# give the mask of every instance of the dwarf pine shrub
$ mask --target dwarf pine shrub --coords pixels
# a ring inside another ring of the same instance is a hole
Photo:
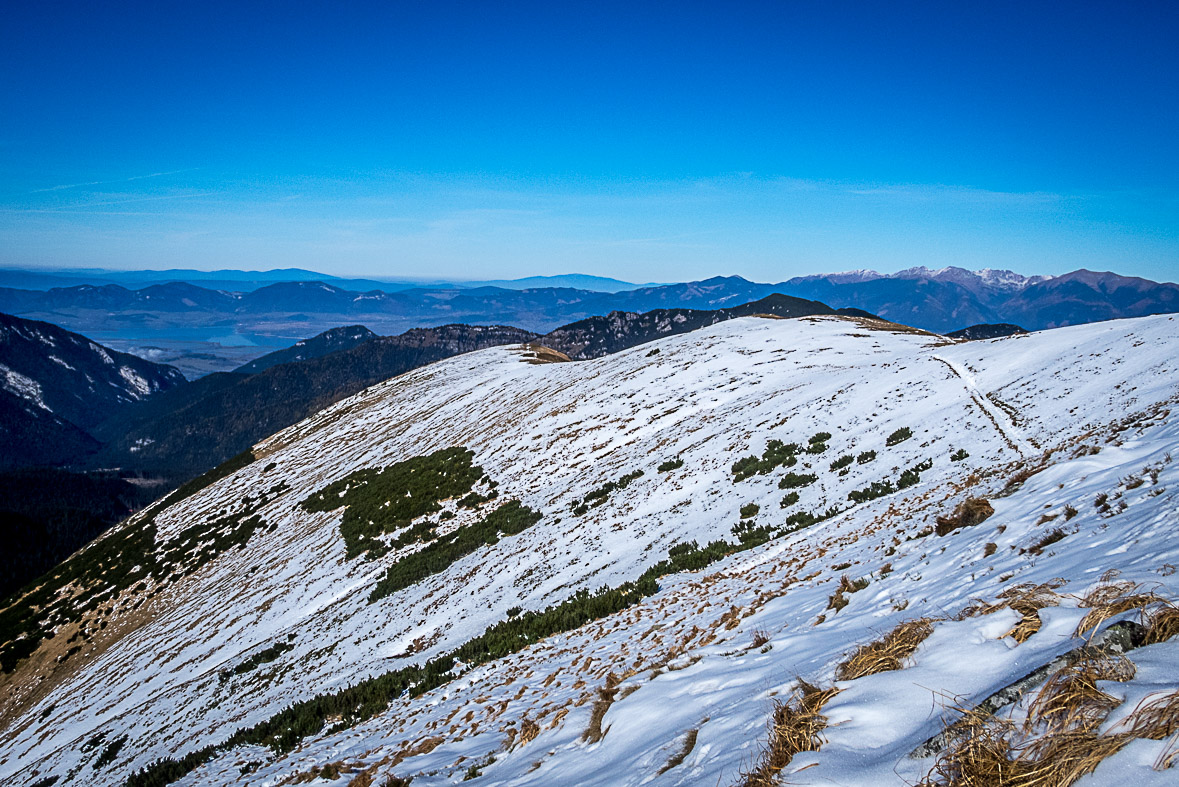
[[[625,488],[633,482],[644,475],[644,470],[636,470],[621,477],[615,481],[610,481],[586,494],[582,500],[572,502],[571,509],[574,514],[579,516],[587,512],[589,508],[596,507],[604,504],[609,497],[615,492]]]
[[[773,439],[768,441],[766,449],[760,458],[753,455],[741,458],[731,466],[734,484],[758,474],[767,474],[778,467],[790,467],[797,463],[796,455],[802,449],[797,443],[784,443],[779,440]]]
[[[778,487],[781,489],[791,489],[804,487],[817,481],[817,476],[814,474],[798,474],[791,472],[785,475],[779,482]]]
[[[312,494],[302,501],[301,506],[309,512],[331,511],[345,507],[340,527],[349,559],[368,552],[374,557],[387,553],[388,547],[377,537],[409,526],[414,519],[441,510],[441,501],[466,495],[484,475],[482,468],[473,464],[474,452],[462,447],[451,447],[396,463],[382,469],[370,468],[356,471]],[[464,503],[472,507],[479,502],[464,499]]]
[[[898,489],[903,489],[919,483],[921,473],[931,468],[933,464],[932,460],[925,460],[903,471],[899,478],[897,483]]]
[[[541,514],[514,499],[497,508],[478,522],[460,528],[444,538],[434,541],[418,551],[405,556],[392,565],[370,594],[370,603],[404,589],[429,576],[445,571],[450,565],[481,547],[496,543],[502,535],[516,535],[541,520]]]

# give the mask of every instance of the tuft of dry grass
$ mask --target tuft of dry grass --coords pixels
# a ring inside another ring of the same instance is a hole
[[[522,721],[517,746],[523,746],[530,742],[538,736],[541,730],[539,723],[533,719],[525,717]]]
[[[1126,675],[1128,660],[1095,658],[1064,668],[1050,678],[1031,705],[1028,719],[1022,727],[1009,720],[975,710],[965,711],[963,718],[947,729],[952,733],[950,743],[922,783],[922,787],[954,787],[961,785],[984,787],[1067,787],[1083,776],[1093,772],[1103,760],[1123,748],[1134,737],[1128,733],[1098,734],[1097,729],[1118,701],[1095,687],[1096,675]]]
[[[751,642],[750,649],[754,649],[762,647],[770,641],[770,637],[769,633],[762,629],[754,629],[751,633]]]
[[[1039,556],[1045,548],[1062,540],[1070,534],[1062,528],[1053,528],[1053,529],[1046,533],[1033,544],[1026,548],[1021,550],[1021,554],[1028,553]]]
[[[768,745],[753,770],[742,775],[739,787],[777,787],[779,774],[799,752],[818,751],[824,741],[821,734],[826,725],[826,717],[821,714],[822,709],[840,690],[834,687],[821,689],[800,679],[797,687],[787,702],[776,702],[770,723]]]
[[[409,787],[413,777],[405,778],[395,776],[397,775],[389,774],[382,783],[382,787]]]
[[[1130,737],[1123,735],[1099,735],[1095,732],[1078,729],[1069,729],[1034,739],[1021,748],[1017,761],[1021,766],[1023,779],[1009,783],[1030,787],[1041,785],[1048,787],[1064,787],[1093,772],[1103,760],[1117,752],[1130,742]]]
[[[613,672],[607,675],[605,685],[598,692],[598,697],[592,708],[590,722],[582,736],[582,740],[591,743],[596,743],[602,739],[608,730],[602,730],[602,722],[606,713],[613,703],[617,693],[617,687],[622,679]]]
[[[551,363],[570,362],[571,358],[564,353],[541,345],[532,343],[524,345],[526,352],[521,356],[526,363],[535,364],[544,364]]]
[[[1156,740],[1163,740],[1179,732],[1179,691],[1174,691],[1168,694],[1158,694],[1145,698],[1130,714],[1115,725],[1114,730],[1123,730],[1132,737]]]
[[[1038,631],[1041,625],[1039,611],[1046,607],[1059,605],[1060,597],[1055,591],[1065,584],[1066,580],[1058,578],[1038,585],[1027,583],[1014,586],[1003,591],[997,597],[1004,602],[988,612],[1003,606],[1009,607],[1021,615],[1021,621],[1003,636],[1011,637],[1021,644]]]
[[[849,604],[849,600],[846,596],[860,591],[867,587],[870,583],[868,579],[864,578],[852,580],[846,575],[842,575],[839,584],[836,589],[835,593],[829,596],[828,608],[838,612]]]
[[[932,787],[936,785],[1002,785],[1004,774],[1009,778],[1015,775],[1015,755],[1010,739],[1015,727],[1012,723],[989,714],[968,710],[952,729],[953,736],[951,743],[938,759],[919,787]]]
[[[1095,632],[1107,620],[1119,614],[1134,609],[1144,609],[1149,606],[1166,600],[1151,591],[1142,592],[1141,587],[1127,582],[1121,582],[1099,586],[1081,599],[1080,605],[1091,609],[1079,623],[1074,636],[1085,637]]]
[[[882,638],[868,644],[859,646],[851,656],[836,668],[836,678],[840,680],[852,680],[877,673],[902,669],[905,661],[915,652],[917,648],[933,631],[933,621],[928,618],[919,618],[903,622]]]
[[[936,532],[938,536],[945,536],[961,528],[974,526],[981,523],[994,514],[994,510],[990,502],[983,498],[969,497],[956,507],[952,514],[948,516],[940,516],[936,518]]]
[[[689,731],[686,735],[681,749],[669,758],[668,762],[658,771],[656,775],[661,775],[683,763],[686,758],[694,748],[697,740],[699,730],[695,728]]]
[[[1179,634],[1179,608],[1170,602],[1166,602],[1152,611],[1143,613],[1143,622],[1145,629],[1143,641],[1143,645],[1157,644],[1166,641]]]
[[[1008,479],[1000,496],[1005,496],[1011,494],[1030,478],[1046,469],[1048,465],[1044,463],[1036,465],[1024,465]]]
[[[1096,683],[1100,680],[1124,682],[1133,678],[1136,672],[1134,664],[1126,657],[1100,651],[1058,670],[1048,679],[1029,708],[1023,728],[1028,731],[1040,727],[1048,731],[1078,730],[1087,732],[1096,730],[1114,708],[1120,704],[1120,700],[1098,688]]]

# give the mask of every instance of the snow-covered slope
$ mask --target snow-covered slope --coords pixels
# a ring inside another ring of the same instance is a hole
[[[1162,315],[963,344],[884,323],[844,318],[738,319],[592,361],[560,363],[531,347],[496,348],[450,359],[382,383],[256,445],[254,461],[165,509],[146,512],[111,537],[155,527],[148,544],[184,546],[171,580],[135,576],[85,612],[88,635],[71,639],[79,621],[62,612],[55,635],[4,677],[0,778],[19,785],[56,775],[60,784],[115,784],[159,758],[180,758],[263,722],[289,706],[455,650],[501,620],[565,601],[577,592],[634,581],[679,543],[736,542],[738,521],[769,528],[776,537],[696,571],[666,574],[655,592],[617,612],[466,670],[417,697],[412,690],[362,722],[329,713],[323,730],[301,730],[295,747],[233,746],[183,777],[184,784],[289,783],[296,778],[365,785],[395,774],[421,786],[478,777],[481,784],[727,784],[756,766],[775,701],[789,695],[797,679],[842,689],[824,708],[823,748],[795,756],[782,775],[799,784],[906,784],[922,779],[935,760],[907,757],[949,719],[1082,642],[1074,635],[1085,594],[1103,581],[1149,583],[1162,598],[1177,598],[1176,474],[1179,319]],[[371,599],[388,568],[417,546],[349,558],[339,508],[300,504],[335,481],[454,446],[466,447],[485,476],[469,487],[482,497],[469,505],[450,498],[424,517],[445,540],[514,500],[542,514],[534,525],[499,538],[401,590]],[[838,665],[855,649],[911,618],[932,618],[932,632],[900,670],[836,681]],[[1107,688],[1125,699],[1109,723],[1152,690],[1179,688],[1179,639],[1134,650],[1138,677]],[[1005,636],[1022,618],[1008,606],[976,617],[958,615],[974,598],[993,603],[1008,588],[1063,579],[1030,638]],[[1165,742],[1136,740],[1102,764],[1087,784],[1131,771],[1144,784],[1174,776],[1150,768]],[[968,496],[989,499],[994,513],[983,523],[938,536],[933,525]],[[801,444],[794,464],[743,477],[732,466],[746,456],[765,457],[770,440]],[[210,520],[247,533],[236,543],[217,543],[212,531],[184,540]],[[848,493],[888,480],[892,492],[856,505]]]

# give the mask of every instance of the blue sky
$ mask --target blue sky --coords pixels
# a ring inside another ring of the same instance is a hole
[[[679,3],[45,3],[14,5],[0,29],[0,265],[235,268],[305,267],[340,275],[496,278],[577,271],[649,282],[734,274],[765,281],[836,269],[955,265],[1054,273],[1085,267],[1174,281],[1179,259],[1179,12],[1168,3],[728,3],[709,6]]]

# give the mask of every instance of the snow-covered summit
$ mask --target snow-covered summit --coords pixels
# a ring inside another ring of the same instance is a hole
[[[838,284],[865,282],[880,279],[929,279],[960,284],[969,287],[983,287],[1006,291],[1017,291],[1032,285],[1051,280],[1053,276],[1043,275],[1025,276],[1009,270],[985,268],[975,271],[953,266],[932,269],[924,266],[916,266],[890,273],[883,273],[868,269],[860,269],[849,271],[800,277],[801,280],[823,279]]]

